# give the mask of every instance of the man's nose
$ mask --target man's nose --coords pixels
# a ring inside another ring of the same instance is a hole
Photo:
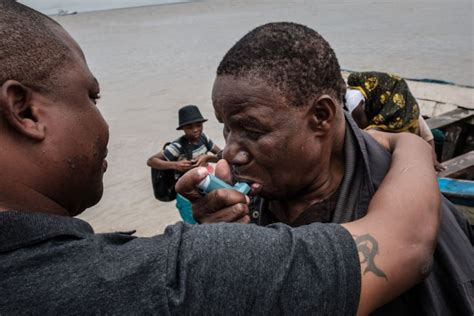
[[[226,146],[224,147],[223,154],[223,158],[233,165],[242,165],[246,164],[250,161],[250,157],[249,153],[242,148],[238,143],[232,142],[227,142]]]

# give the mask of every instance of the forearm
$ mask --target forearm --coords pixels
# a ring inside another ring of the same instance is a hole
[[[175,169],[176,169],[176,162],[174,161],[169,161],[156,157],[152,157],[148,159],[147,164],[149,167],[160,170]]]
[[[421,115],[419,118],[419,134],[422,138],[433,146],[434,149],[434,138],[432,133],[429,127],[426,122]]]
[[[377,192],[370,203],[367,216],[376,220],[392,220],[395,224],[391,230],[395,228],[400,230],[406,238],[412,241],[425,240],[428,235],[433,237],[436,233],[439,225],[439,219],[440,195],[436,178],[431,165],[431,149],[426,143],[416,136],[404,133],[395,135],[393,145],[392,159],[390,169]],[[422,227],[426,227],[428,231],[425,235]],[[433,246],[429,241],[427,244]]]
[[[214,144],[210,152],[213,154],[209,155],[209,159],[208,162],[217,163],[218,160],[222,159],[222,150],[218,146]],[[220,152],[220,156],[219,154]]]
[[[206,162],[211,163],[215,163],[219,160],[217,156],[218,155],[211,154],[207,154],[207,157]]]
[[[435,150],[435,146],[434,139],[431,139],[427,141],[428,143],[432,148],[432,150]]]
[[[370,203],[367,216],[357,221],[344,225],[353,235],[359,250],[362,277],[361,313],[369,312],[396,297],[425,277],[429,267],[434,249],[439,219],[440,196],[431,162],[431,150],[424,141],[416,136],[407,134],[394,135],[395,144],[390,170]]]

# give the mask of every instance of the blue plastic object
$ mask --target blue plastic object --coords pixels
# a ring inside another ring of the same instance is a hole
[[[234,186],[228,184],[222,180],[213,175],[208,175],[198,186],[199,190],[204,194],[207,194],[215,190],[224,188],[225,189],[233,189],[238,191],[246,195],[250,192],[251,188],[250,187],[247,183],[241,182],[236,183]]]
[[[178,210],[183,221],[190,224],[195,224],[197,223],[193,217],[192,209],[192,205],[191,202],[184,197],[179,194],[177,194],[176,201],[176,207]]]

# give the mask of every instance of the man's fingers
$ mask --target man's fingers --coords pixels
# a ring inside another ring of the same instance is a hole
[[[207,195],[198,200],[193,203],[193,216],[199,223],[229,222],[237,221],[249,213],[248,204],[248,198],[238,191],[230,189],[220,189],[211,192]]]
[[[203,167],[199,167],[190,170],[181,176],[177,182],[175,186],[176,192],[182,195],[191,201],[193,201],[201,197],[201,196],[197,189],[198,184],[206,177],[209,173],[207,169]]]
[[[434,165],[436,171],[439,172],[446,170],[447,168],[448,167],[444,166],[438,162],[436,161]]]
[[[236,221],[236,223],[249,224],[251,220],[250,221],[250,216],[248,215],[246,215],[240,219]]]
[[[236,190],[230,189],[219,189],[211,192],[204,196],[198,191],[197,186],[209,173],[207,169],[203,167],[198,167],[187,172],[180,178],[176,184],[176,192],[189,199],[193,204],[193,217],[200,223],[231,222],[238,221],[244,223],[249,222],[249,219],[245,219],[249,211],[248,205],[249,201],[248,197]],[[223,161],[220,168],[223,174],[227,172],[230,179],[230,169],[227,163]]]
[[[230,167],[228,163],[223,159],[222,159],[217,162],[215,169],[215,174],[217,177],[230,184],[232,184],[232,175]]]
[[[203,209],[207,213],[211,213],[239,203],[244,204],[248,204],[246,196],[239,192],[235,190],[231,189],[219,189],[211,192],[201,199],[195,202],[195,207],[198,209]]]

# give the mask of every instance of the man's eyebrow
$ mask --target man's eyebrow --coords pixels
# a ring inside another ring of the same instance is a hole
[[[261,122],[256,118],[251,116],[247,116],[241,119],[241,121],[242,123],[247,124],[253,126],[260,126],[261,124]]]
[[[262,130],[266,130],[265,131],[269,129],[271,125],[271,123],[264,121],[261,120],[257,117],[251,116],[253,115],[237,115],[233,116],[231,120],[245,127],[250,128],[254,128]]]

